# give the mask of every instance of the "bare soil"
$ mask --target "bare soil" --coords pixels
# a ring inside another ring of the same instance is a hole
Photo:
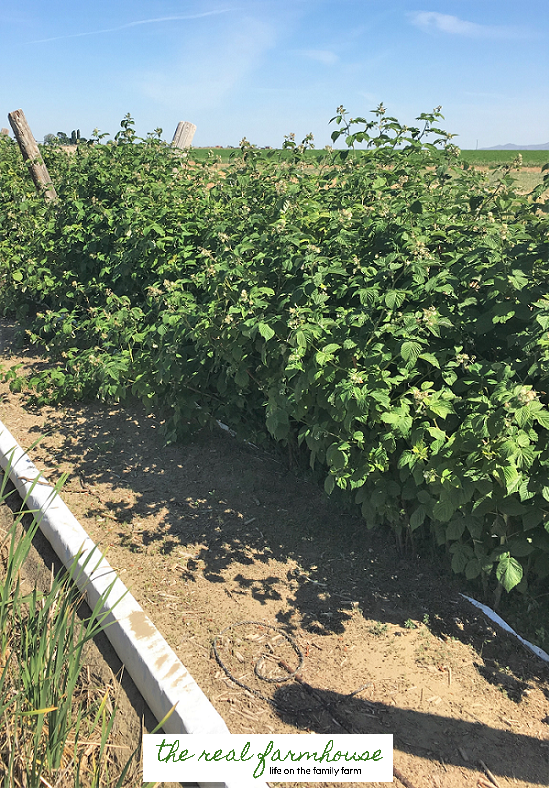
[[[443,562],[398,553],[391,533],[366,530],[363,521],[332,503],[304,473],[289,467],[285,455],[257,447],[224,431],[203,431],[182,444],[165,446],[162,435],[162,414],[146,415],[140,408],[93,402],[55,408],[33,406],[1,384],[0,418],[24,449],[39,441],[28,453],[50,481],[69,473],[62,496],[93,540],[108,552],[108,559],[226,721],[232,733],[391,733],[394,737],[395,784],[413,788],[464,788],[493,786],[486,767],[500,788],[549,785],[549,667],[494,625],[459,595],[458,579],[450,577]],[[13,344],[13,327],[5,321],[0,325],[0,360],[5,370],[16,362],[33,369],[46,362]],[[141,708],[132,687],[123,714]],[[136,727],[128,725],[127,742],[135,747]],[[216,659],[211,645],[215,638],[222,667]],[[265,682],[256,673],[277,681]]]

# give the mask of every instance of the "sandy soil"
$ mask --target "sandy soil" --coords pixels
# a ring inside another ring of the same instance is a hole
[[[36,408],[1,384],[0,418],[24,448],[41,438],[29,455],[51,481],[68,472],[63,498],[92,538],[107,551],[109,560],[235,733],[393,733],[395,784],[413,788],[464,788],[493,786],[486,767],[501,788],[549,785],[549,667],[496,627],[459,595],[458,579],[450,577],[441,562],[397,553],[392,536],[384,531],[367,532],[361,519],[338,508],[302,473],[289,468],[285,455],[265,451],[222,431],[203,431],[181,445],[164,446],[161,429],[162,415],[148,416],[139,409],[98,403]],[[37,365],[43,361],[13,346],[13,331],[5,320],[0,333],[3,370],[14,364]],[[125,735],[130,743],[136,732],[130,726]],[[256,672],[279,681],[261,681]],[[301,663],[298,674],[282,682]],[[220,661],[211,647],[215,638]],[[140,707],[134,695],[129,706]]]

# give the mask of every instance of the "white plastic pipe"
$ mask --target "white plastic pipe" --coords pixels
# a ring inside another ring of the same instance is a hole
[[[153,714],[159,722],[175,706],[174,710],[163,726],[165,732],[172,734],[230,734],[225,723],[174,652],[108,563],[53,487],[39,471],[0,420],[0,463],[17,489],[27,509],[31,511],[38,522],[40,528],[67,569],[70,569],[80,590],[85,594],[89,606],[93,609],[104,594],[101,613],[106,613],[106,634]],[[203,788],[246,788],[241,784],[203,782],[198,784]],[[267,783],[253,780],[254,788],[266,788]]]
[[[549,663],[549,655],[542,649],[526,640],[513,629],[496,613],[492,609],[468,596],[461,594],[461,596],[483,612],[487,617],[499,626],[505,631],[511,634],[515,637],[528,649],[542,660]]]

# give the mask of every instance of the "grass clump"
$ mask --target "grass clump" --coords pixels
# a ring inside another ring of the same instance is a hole
[[[110,742],[116,711],[111,697],[112,687],[92,687],[85,680],[83,655],[85,644],[104,629],[104,614],[100,613],[103,598],[85,619],[79,617],[78,610],[83,598],[74,584],[74,570],[64,571],[51,578],[49,589],[43,594],[36,589],[25,594],[21,578],[21,569],[28,555],[38,524],[35,516],[29,528],[23,526],[23,517],[29,514],[24,502],[0,544],[0,788],[24,787],[29,788],[95,788],[126,785],[134,761],[135,751],[122,764]],[[0,505],[9,495],[6,474],[0,483]]]

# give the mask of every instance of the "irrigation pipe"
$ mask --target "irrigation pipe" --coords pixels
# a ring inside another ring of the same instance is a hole
[[[165,732],[171,734],[230,734],[225,723],[174,652],[108,563],[53,487],[36,467],[0,420],[0,465],[9,475],[19,494],[37,521],[41,530],[66,568],[70,570],[92,610],[103,596],[101,614],[105,614],[106,634],[118,655],[156,719],[161,720],[175,707],[163,726]],[[199,782],[200,788],[247,788],[239,780],[239,784]],[[267,788],[267,783],[253,780],[254,788]]]
[[[544,650],[524,639],[501,618],[497,613],[487,606],[463,594],[459,594],[461,596],[483,612],[487,617],[505,631],[511,634],[515,637],[528,649],[542,660],[549,663],[549,655]]]

